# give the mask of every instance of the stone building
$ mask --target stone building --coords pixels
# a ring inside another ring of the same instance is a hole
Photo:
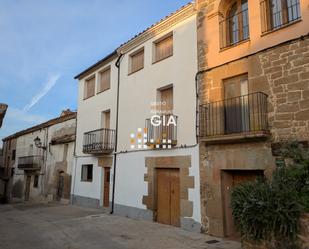
[[[0,128],[1,128],[5,114],[6,114],[6,111],[8,106],[5,104],[0,103]]]
[[[276,157],[273,148],[284,140],[289,139],[308,142],[309,132],[309,39],[308,35],[309,11],[308,0],[264,0],[260,1],[234,0],[200,0],[196,2],[198,11],[197,35],[199,71],[197,75],[197,80],[199,84],[199,127],[200,163],[201,206],[202,226],[204,232],[217,236],[235,238],[239,236],[234,227],[230,205],[230,194],[234,186],[243,182],[252,180],[261,175],[270,176],[276,164]]]
[[[71,181],[74,153],[76,125],[76,113],[66,110],[58,117],[50,120],[46,122],[16,133],[3,139],[3,149],[5,185],[5,193],[8,200],[37,201],[48,200],[69,201],[70,197]]]

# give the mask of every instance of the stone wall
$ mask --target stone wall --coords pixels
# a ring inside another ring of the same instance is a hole
[[[222,66],[205,73],[200,79],[200,103],[206,103],[220,100],[224,98],[223,80],[235,76],[247,73],[249,82],[249,92],[265,92],[268,96],[268,120],[273,140],[277,141],[283,139],[290,138],[300,140],[308,140],[309,136],[309,38],[308,36],[301,39],[278,46],[259,53]]]
[[[219,236],[224,236],[224,219],[223,215],[221,194],[220,177],[214,178],[220,175],[220,170],[229,169],[241,169],[243,170],[262,169],[266,172],[271,172],[275,165],[275,158],[272,154],[271,148],[271,144],[285,139],[302,140],[309,140],[309,36],[285,43],[258,53],[221,66],[208,71],[199,76],[199,98],[200,104],[212,102],[224,99],[224,95],[223,80],[235,76],[244,74],[248,74],[249,88],[249,93],[258,92],[265,92],[268,96],[268,120],[270,132],[270,136],[265,140],[257,143],[253,141],[248,140],[240,142],[233,142],[229,145],[211,145],[200,142],[200,166],[201,200],[202,227],[204,232]],[[267,159],[267,162],[255,161],[259,158]]]
[[[309,40],[308,37],[295,41],[264,52],[257,55],[256,64],[253,66],[257,68],[251,72],[249,79],[252,87],[251,91],[263,91],[269,95],[269,123],[274,140],[279,140],[283,138],[294,138],[300,140],[308,140],[309,130]]]

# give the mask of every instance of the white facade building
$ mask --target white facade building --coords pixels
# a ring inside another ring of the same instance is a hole
[[[196,95],[195,76],[197,72],[197,51],[196,12],[193,4],[189,4],[141,33],[120,47],[113,53],[75,77],[79,80],[79,96],[77,120],[76,156],[75,167],[73,175],[72,196],[73,203],[96,207],[104,206],[110,208],[115,213],[132,217],[140,217],[196,231],[200,231],[200,221],[199,151],[196,141]],[[154,121],[166,117],[178,124],[167,126],[162,124],[157,126],[149,120],[154,117]]]

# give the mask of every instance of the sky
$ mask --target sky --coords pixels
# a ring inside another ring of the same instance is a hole
[[[5,103],[9,105],[0,134],[0,139],[21,130],[51,119],[60,115],[61,111],[68,108],[72,110],[77,110],[77,83],[74,76],[104,57],[133,36],[172,12],[189,2],[189,0],[119,0],[115,1],[99,0],[0,0],[0,103]]]

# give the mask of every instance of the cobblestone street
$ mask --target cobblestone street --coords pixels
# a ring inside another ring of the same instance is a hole
[[[123,249],[127,248],[144,249],[183,249],[187,248],[198,249],[222,249],[226,248],[233,249],[240,249],[239,243],[226,241],[196,233],[189,232],[176,228],[142,220],[135,220],[107,214],[101,210],[89,209],[73,206],[67,206],[52,204],[35,204],[31,205],[22,204],[4,205],[0,206],[0,218],[2,226],[0,226],[0,249],[57,249]]]

